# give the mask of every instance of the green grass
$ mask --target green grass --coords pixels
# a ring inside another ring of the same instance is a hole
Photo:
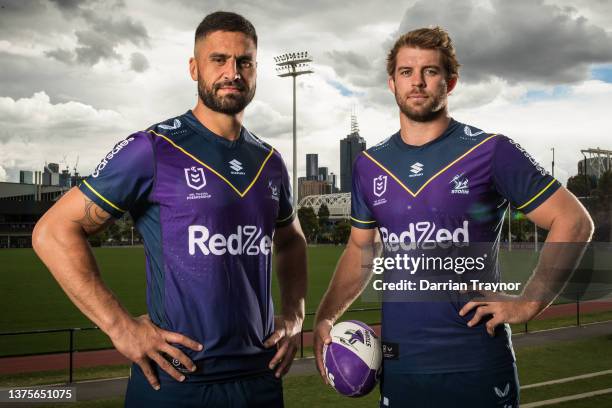
[[[531,384],[605,370],[612,368],[612,335],[582,340],[566,342],[556,342],[546,346],[526,347],[518,350],[517,355],[521,384]],[[329,387],[324,385],[317,375],[287,377],[284,381],[285,400],[287,408],[300,407],[322,407],[355,408],[376,406],[378,399],[378,390],[363,398],[351,399],[341,396]],[[612,384],[612,374],[583,380],[525,390],[521,391],[521,401],[525,403],[567,396],[607,388]],[[127,366],[116,366],[90,369],[79,373],[79,379],[127,375]],[[612,396],[606,395],[573,402],[555,405],[554,408],[577,407],[596,407],[611,406]],[[9,383],[0,376],[0,386],[15,385],[26,386],[41,383],[44,373],[29,375],[33,378],[29,380],[25,374]],[[122,407],[122,398],[92,402],[82,402],[69,405],[76,407]],[[47,383],[62,382],[57,380],[58,373],[47,373]]]
[[[29,373],[20,373],[16,374],[0,375],[0,387],[23,386],[31,386],[38,385],[67,383],[69,378],[68,369]],[[73,373],[73,381],[77,382],[88,380],[110,378],[129,376],[129,365],[113,365],[111,366],[100,366],[75,369]]]
[[[0,284],[0,332],[71,327],[87,327],[93,325],[71,303],[31,249],[0,250],[1,279]],[[104,280],[132,314],[137,315],[146,313],[144,253],[142,248],[95,248],[94,252]],[[309,273],[309,284],[307,300],[307,312],[314,312],[330,280],[343,246],[309,246],[308,251]],[[68,344],[68,333],[11,336],[0,336],[0,356],[66,351]],[[538,254],[527,250],[516,250],[509,253],[501,251],[500,259],[504,279],[525,279],[535,265]],[[110,341],[101,331],[84,331],[75,333],[75,348],[81,350],[111,347]],[[572,325],[576,316],[529,323],[529,330]],[[380,322],[380,311],[347,313],[342,319],[355,319],[370,323]],[[366,308],[379,307],[378,303],[365,301],[359,297],[350,308]],[[273,278],[273,296],[277,305],[278,293],[277,280]],[[312,316],[307,316],[304,326],[308,331],[312,326]],[[601,316],[584,316],[581,321],[586,322],[590,319],[604,320]],[[517,326],[513,328],[517,333],[523,330],[523,326]],[[612,259],[610,254],[607,259]]]

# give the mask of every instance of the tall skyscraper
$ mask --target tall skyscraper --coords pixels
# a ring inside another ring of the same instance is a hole
[[[307,180],[318,180],[318,154],[307,154],[306,157],[306,164]]]
[[[59,164],[55,163],[47,163],[43,169],[43,173],[42,184],[49,186],[58,186],[60,181],[59,168]]]
[[[28,171],[20,170],[20,183],[23,184],[34,184],[33,173],[32,171]]]
[[[351,192],[352,174],[352,166],[358,154],[366,149],[366,142],[360,135],[356,116],[353,112],[351,116],[351,133],[344,139],[340,140],[340,192]]]
[[[318,170],[318,180],[324,181],[328,181],[328,167],[319,167]]]

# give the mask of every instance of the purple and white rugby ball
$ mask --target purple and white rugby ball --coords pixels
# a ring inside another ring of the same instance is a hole
[[[346,321],[335,324],[330,333],[332,341],[329,345],[324,345],[323,356],[327,377],[332,387],[345,396],[358,397],[366,395],[376,386],[380,373],[382,358],[381,346],[380,341],[373,330],[364,323],[357,321]]]

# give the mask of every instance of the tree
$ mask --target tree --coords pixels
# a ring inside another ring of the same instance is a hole
[[[567,189],[571,192],[578,197],[585,197],[591,195],[591,190],[595,188],[595,185],[592,178],[583,176],[579,174],[568,178],[567,183]]]
[[[333,230],[332,237],[334,244],[345,244],[348,240],[351,230],[351,226],[348,220],[343,219],[336,223]]]
[[[317,214],[319,221],[319,225],[322,230],[326,229],[329,218],[330,213],[328,208],[326,204],[322,204],[319,208],[319,210]]]
[[[330,242],[331,238],[330,234],[329,221],[329,214],[330,216],[329,210],[326,204],[322,204],[319,208],[317,215],[318,217],[319,232],[317,242]]]
[[[298,211],[298,217],[303,231],[305,236],[309,243],[314,242],[316,238],[319,228],[318,221],[315,213],[312,207],[301,207]]]

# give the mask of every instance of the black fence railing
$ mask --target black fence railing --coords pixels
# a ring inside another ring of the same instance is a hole
[[[92,327],[72,328],[47,329],[24,331],[4,332],[0,332],[0,337],[8,336],[35,335],[55,333],[67,333],[67,340],[68,346],[66,351],[67,355],[68,373],[68,383],[72,383],[74,379],[74,354],[80,351],[93,351],[91,350],[79,350],[75,348],[75,334],[79,332],[92,331],[100,330],[97,326]],[[580,304],[589,301],[581,301],[579,296],[575,302],[563,303],[568,304],[575,303],[575,326],[579,327],[582,325],[580,315],[581,311]],[[381,307],[374,307],[370,308],[358,308],[347,310],[344,315],[360,312],[372,312],[381,311]],[[302,330],[300,334],[300,347],[299,354],[300,358],[304,358],[304,333],[311,333],[311,330]],[[315,312],[306,312],[305,317],[315,316]],[[529,333],[528,323],[524,323],[524,332]],[[612,299],[599,299],[597,301],[612,302]],[[12,355],[0,357],[0,362],[3,358],[12,357],[19,357]],[[37,354],[30,354],[27,356],[40,355],[49,353],[39,353]],[[375,325],[380,324],[380,322],[370,322],[369,324]],[[572,315],[566,315],[563,317],[569,317]],[[22,354],[21,357],[27,357]]]

